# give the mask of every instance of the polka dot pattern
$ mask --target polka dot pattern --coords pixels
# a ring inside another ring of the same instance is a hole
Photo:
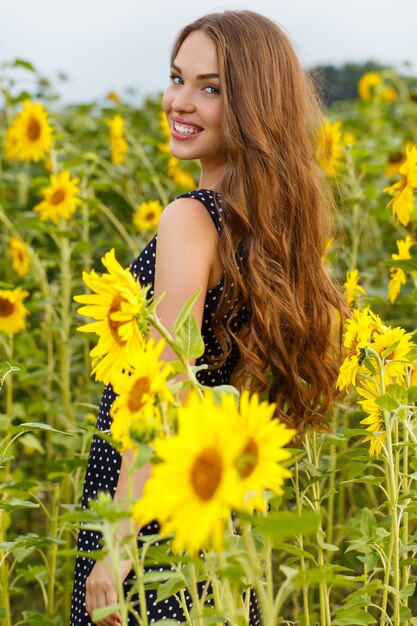
[[[82,509],[88,508],[90,501],[96,499],[100,491],[108,492],[113,498],[116,488],[121,462],[121,458],[111,445],[95,434],[91,446],[85,478],[82,500]],[[95,562],[87,556],[77,556],[75,569],[70,621],[70,626],[94,626],[85,609],[85,583]],[[205,346],[205,352],[196,362],[196,366],[205,363],[207,355],[221,355],[221,350],[212,330],[212,317],[224,286],[224,276],[215,287],[207,291],[202,326],[202,334]],[[129,267],[142,286],[150,284],[149,297],[153,297],[154,276],[157,241],[156,235]],[[147,610],[149,624],[159,620],[172,619],[182,624],[186,621],[183,611],[174,596],[156,604],[156,591],[149,590],[147,594]],[[197,375],[202,384],[212,386],[229,383],[230,377],[238,358],[238,350],[235,344],[232,351],[220,368],[200,371]],[[177,197],[188,197],[200,200],[206,208],[219,232],[221,232],[223,219],[223,210],[220,193],[215,200],[213,191],[205,189],[198,189]],[[97,428],[104,432],[110,432],[110,409],[116,395],[109,384],[102,394],[97,421]],[[81,528],[78,535],[77,550],[87,554],[101,548],[101,533]],[[261,624],[255,596],[251,604],[250,626],[257,626]],[[141,529],[138,535],[138,543],[140,547],[140,536],[157,533],[159,529],[157,522],[152,522]],[[135,582],[133,573],[127,577],[124,585],[126,594]],[[234,320],[234,327],[237,331],[244,320],[245,312],[242,308],[240,317]],[[132,615],[129,619],[129,626],[139,624]],[[187,602],[192,606],[191,600],[187,593]],[[161,566],[160,571],[165,571]]]

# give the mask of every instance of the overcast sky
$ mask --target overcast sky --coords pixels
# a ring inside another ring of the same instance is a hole
[[[31,61],[40,72],[55,81],[60,70],[69,75],[69,82],[56,84],[65,102],[83,102],[104,96],[110,88],[122,94],[126,87],[135,87],[139,102],[145,95],[162,91],[168,81],[169,51],[178,30],[187,23],[209,12],[226,9],[250,9],[264,14],[280,24],[289,34],[305,67],[327,63],[339,65],[347,61],[360,61],[374,60],[397,67],[407,61],[412,62],[412,71],[417,75],[417,0],[284,0],[249,0],[238,2],[227,0],[218,3],[211,0],[0,0],[0,64],[18,57]]]

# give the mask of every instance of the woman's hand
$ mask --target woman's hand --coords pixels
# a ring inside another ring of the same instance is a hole
[[[93,611],[98,608],[102,608],[116,604],[118,600],[114,585],[113,578],[111,574],[112,568],[109,558],[107,557],[101,561],[97,561],[86,581],[86,591],[85,602],[86,610],[92,620]],[[94,622],[98,626],[118,626],[121,622],[121,617],[119,611],[104,619]],[[133,563],[129,560],[119,560],[120,568],[120,575],[123,582],[131,569]]]

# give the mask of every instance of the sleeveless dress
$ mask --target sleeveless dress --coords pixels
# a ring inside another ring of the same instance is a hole
[[[82,500],[82,509],[89,508],[89,500],[95,500],[99,491],[109,492],[113,498],[116,489],[121,462],[121,457],[111,445],[95,434],[91,446],[85,478]],[[85,583],[96,561],[83,556],[77,556],[76,560],[70,618],[70,626],[94,626],[85,608]],[[202,332],[205,348],[204,354],[196,362],[196,366],[205,363],[207,355],[221,355],[221,350],[212,330],[211,321],[223,288],[224,276],[214,288],[207,290],[202,325]],[[148,297],[153,298],[154,275],[157,235],[147,245],[142,252],[131,264],[130,269],[142,286],[151,284]],[[159,620],[170,619],[182,623],[186,621],[180,605],[173,596],[155,605],[156,591],[146,591],[148,620],[151,624]],[[207,386],[215,386],[229,383],[231,374],[238,360],[239,352],[235,343],[231,352],[221,367],[215,369],[201,370],[197,375],[199,382]],[[205,206],[220,234],[222,229],[223,213],[221,197],[219,193],[206,189],[198,189],[178,196],[198,199]],[[105,432],[109,432],[111,419],[109,413],[112,403],[116,397],[111,385],[107,385],[102,395],[97,422],[97,428]],[[84,552],[91,552],[101,549],[101,533],[80,528],[76,550]],[[256,600],[251,602],[250,625],[255,626],[261,625]],[[244,322],[247,313],[243,306],[234,320],[234,329],[238,330]],[[141,529],[138,536],[157,533],[158,525],[155,521]],[[128,590],[134,578],[128,575],[124,587]],[[133,626],[138,623],[133,617],[128,626]],[[186,592],[187,601],[191,600]]]

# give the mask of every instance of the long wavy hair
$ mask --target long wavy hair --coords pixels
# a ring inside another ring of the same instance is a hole
[[[269,391],[269,400],[277,403],[277,416],[303,431],[308,424],[320,429],[326,422],[325,414],[332,401],[340,357],[340,325],[345,315],[343,300],[323,265],[325,247],[331,235],[331,216],[335,203],[329,187],[316,162],[317,132],[324,116],[324,109],[313,82],[302,68],[290,40],[274,22],[254,12],[245,10],[214,13],[203,17],[186,26],[178,35],[173,47],[171,61],[175,58],[183,41],[192,31],[201,30],[214,42],[217,52],[221,90],[224,102],[223,127],[227,164],[220,184],[225,222],[220,241],[220,253],[225,273],[225,288],[213,321],[213,329],[221,346],[224,360],[231,351],[233,339],[238,344],[241,358],[234,375],[234,383],[240,388]],[[233,322],[243,305],[248,312],[246,323],[237,333],[233,331]],[[235,303],[230,316],[230,301]]]

